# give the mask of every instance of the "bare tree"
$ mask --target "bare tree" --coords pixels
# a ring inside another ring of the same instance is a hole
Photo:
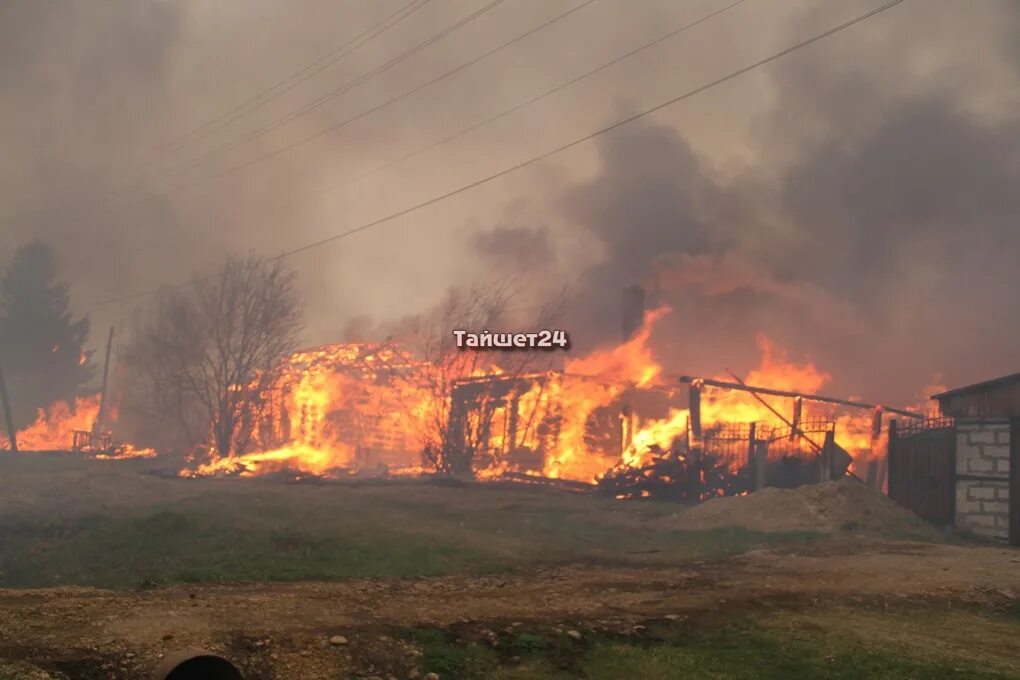
[[[189,290],[163,293],[149,316],[139,325],[126,357],[147,410],[177,422],[191,445],[211,443],[221,457],[246,451],[254,424],[261,417],[282,368],[281,359],[296,349],[301,327],[302,308],[296,292],[294,273],[284,270],[278,262],[267,264],[252,256],[227,259],[218,275],[202,280]]]
[[[501,329],[513,321],[515,332],[536,331],[549,325],[561,312],[565,295],[554,296],[534,313],[534,321],[525,325],[513,319],[522,316],[511,308],[518,291],[514,281],[508,279],[491,284],[475,286],[466,291],[453,291],[436,314],[416,328],[416,352],[426,361],[422,380],[430,396],[430,406],[423,434],[423,456],[425,465],[443,474],[460,477],[473,477],[474,453],[478,442],[473,441],[474,430],[464,430],[465,424],[456,421],[452,397],[455,387],[465,378],[498,372],[506,377],[516,377],[552,367],[552,356],[544,352],[518,351],[481,351],[457,348],[453,332],[456,328],[474,332]],[[485,421],[492,413],[479,413],[479,420]],[[486,402],[481,409],[491,408],[496,404]]]

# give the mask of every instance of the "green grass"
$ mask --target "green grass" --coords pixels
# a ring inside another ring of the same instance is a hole
[[[401,631],[401,637],[418,644],[422,650],[422,665],[429,672],[436,672],[443,678],[474,678],[486,673],[500,664],[499,657],[493,650],[476,641],[461,643],[454,641],[443,631],[429,628],[412,628]]]
[[[238,522],[173,511],[162,511],[131,518],[96,515],[58,524],[6,523],[0,525],[0,585],[8,587],[38,587],[59,584],[92,585],[106,587],[136,587],[180,582],[277,581],[328,579],[363,576],[388,577],[450,573],[486,563],[486,556],[454,542],[434,540],[408,532],[392,531],[374,535],[354,527],[342,532],[278,526],[275,522]]]
[[[301,487],[240,482],[219,485],[226,493],[192,495],[178,500],[138,501],[127,507],[102,507],[86,512],[50,512],[41,506],[0,518],[0,587],[39,587],[68,584],[120,588],[142,587],[176,583],[329,580],[351,577],[411,577],[499,571],[521,565],[578,561],[613,564],[665,564],[724,557],[764,545],[810,540],[817,535],[803,532],[770,534],[733,528],[704,531],[672,531],[641,527],[642,513],[664,512],[658,508],[556,494],[434,487],[420,485],[365,488],[318,486]],[[190,490],[190,481],[179,481],[176,489]]]
[[[641,680],[786,680],[792,678],[823,678],[833,680],[919,680],[1020,678],[1020,673],[999,665],[948,655],[924,646],[906,649],[880,644],[863,645],[848,635],[833,637],[821,631],[792,637],[766,619],[748,619],[723,627],[688,633],[674,628],[656,632],[655,642],[602,636],[588,637],[581,643],[554,632],[546,636],[531,634],[504,635],[498,652],[473,641],[459,642],[440,631],[416,629],[409,637],[423,646],[423,670],[439,673],[443,679],[514,680],[532,679]]]

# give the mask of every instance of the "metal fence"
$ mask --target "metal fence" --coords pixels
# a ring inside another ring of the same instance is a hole
[[[763,428],[761,439],[768,442],[768,460],[773,461],[792,457],[801,458],[816,455],[824,445],[826,436],[835,431],[835,422],[827,419],[814,419],[799,423],[796,428],[788,426],[769,428]]]
[[[739,470],[749,464],[751,455],[751,439],[759,439],[756,435],[756,425],[751,423],[737,423],[733,424],[721,424],[706,429],[703,433],[702,443],[705,454],[715,457],[719,460],[726,463],[731,470]]]
[[[899,428],[897,421],[890,422],[888,449],[888,491],[889,497],[928,521],[942,525],[951,525],[955,519],[956,453],[956,436],[955,423],[952,418],[937,417],[911,422]]]

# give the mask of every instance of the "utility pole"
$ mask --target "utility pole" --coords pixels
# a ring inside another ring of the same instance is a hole
[[[0,365],[0,399],[4,412],[11,452],[18,453],[16,431],[14,427],[12,411],[2,368]]]
[[[107,397],[107,392],[111,353],[114,336],[114,328],[112,325],[110,328],[106,350],[102,385],[99,408],[96,420],[93,426],[93,435],[98,436],[102,435],[104,420]]]

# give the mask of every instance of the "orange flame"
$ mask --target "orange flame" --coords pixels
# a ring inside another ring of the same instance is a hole
[[[61,401],[56,402],[47,409],[39,409],[35,422],[17,433],[18,451],[68,451],[72,449],[74,432],[90,432],[93,428],[99,413],[100,395],[77,397],[73,409],[68,403]],[[147,448],[139,448],[129,444],[120,444],[105,452],[88,451],[91,457],[103,459],[149,458],[157,455],[155,450]],[[117,420],[117,410],[111,407],[107,412],[108,419],[112,422]],[[10,449],[10,443],[6,437],[0,437],[0,449]]]
[[[643,325],[629,340],[609,350],[593,352],[587,356],[574,360],[568,360],[565,364],[565,372],[571,374],[596,377],[607,382],[628,382],[640,387],[648,386],[661,374],[661,368],[654,358],[647,344],[657,322],[672,311],[667,306],[646,313]]]
[[[471,432],[475,471],[481,479],[513,472],[589,483],[615,465],[641,466],[655,450],[666,450],[688,434],[690,414],[682,400],[687,390],[666,377],[649,344],[657,323],[671,311],[665,307],[647,312],[642,327],[625,343],[565,361],[564,371],[522,376],[501,376],[524,385],[482,397],[464,417],[465,432]],[[435,425],[434,414],[453,397],[431,393],[421,378],[440,368],[383,346],[368,344],[337,344],[297,353],[288,359],[271,399],[271,412],[254,427],[252,452],[228,456],[211,455],[179,473],[184,476],[223,474],[260,475],[283,471],[300,476],[332,476],[385,469],[390,472],[420,473],[423,434]],[[756,423],[761,437],[786,426],[793,417],[793,400],[766,396],[767,406],[747,392],[705,388],[700,414],[704,427]],[[809,361],[797,364],[764,335],[758,337],[760,364],[744,376],[745,383],[816,395],[832,378]],[[872,413],[807,401],[802,404],[801,423],[820,419],[834,425],[836,441],[855,456],[855,466],[881,454],[883,443],[875,434]],[[489,367],[473,371],[472,376],[497,378],[499,370]],[[653,408],[630,407],[648,397],[658,405]],[[722,375],[718,379],[732,382],[732,376]]]
[[[19,451],[53,451],[70,450],[72,443],[72,433],[76,430],[85,431],[90,430],[98,415],[99,407],[99,395],[77,397],[73,408],[65,402],[61,401],[56,402],[47,409],[39,409],[34,423],[17,433]],[[4,444],[9,448],[9,442]]]
[[[392,348],[355,344],[336,344],[296,353],[289,358],[269,400],[273,412],[257,429],[253,437],[259,450],[222,457],[213,451],[207,461],[180,472],[181,476],[201,476],[221,473],[254,476],[287,470],[299,475],[326,476],[351,473],[364,469],[370,470],[413,467],[417,465],[422,442],[420,438],[428,411],[429,393],[414,379],[423,364],[403,356]]]

